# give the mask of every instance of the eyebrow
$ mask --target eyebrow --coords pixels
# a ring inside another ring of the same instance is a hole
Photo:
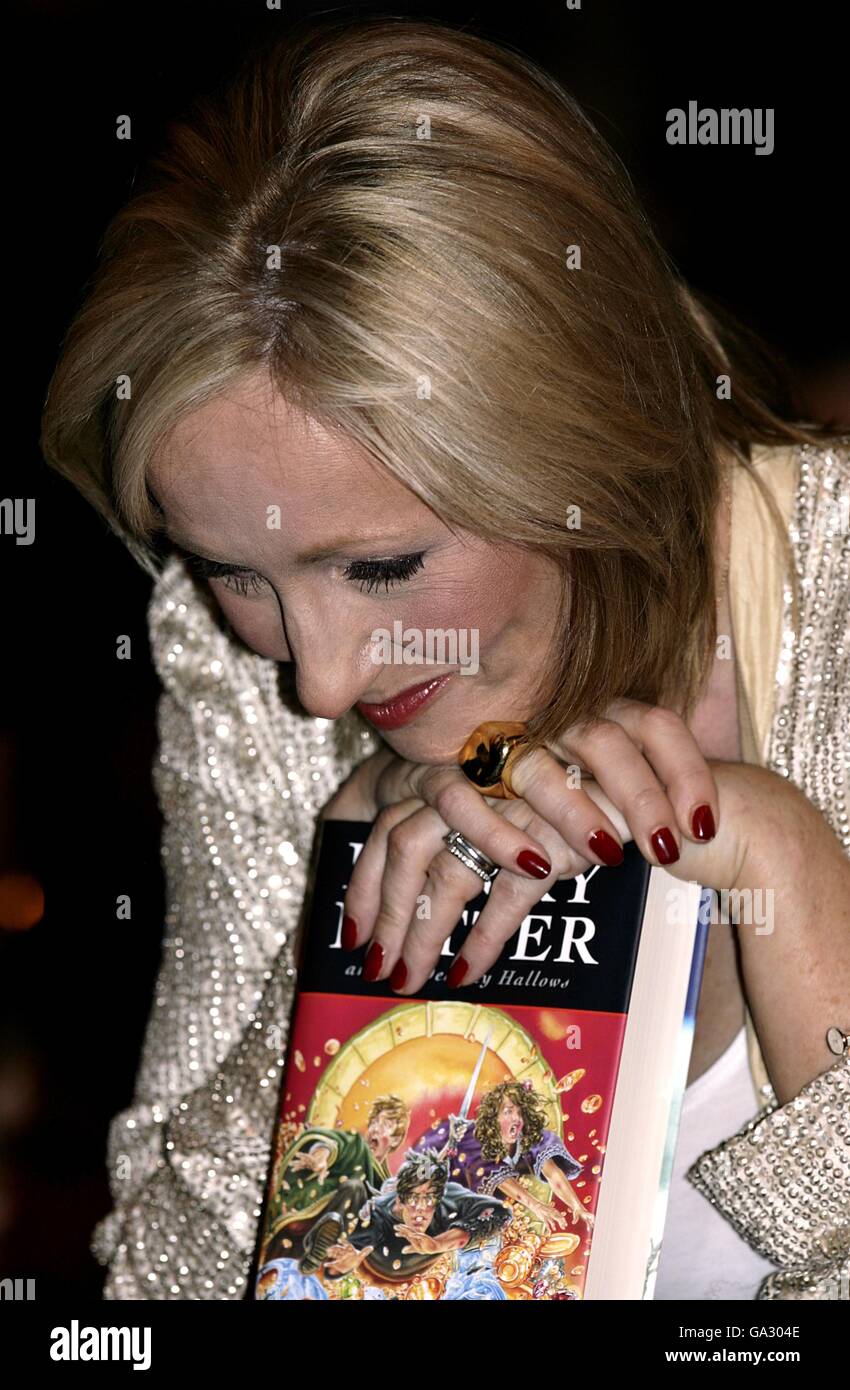
[[[403,542],[382,537],[373,537],[366,535],[353,539],[349,536],[335,538],[329,543],[298,552],[295,557],[296,564],[309,564],[336,557],[351,556],[352,547],[360,545],[369,546],[371,551],[369,558],[393,558],[404,553],[414,553],[408,541],[406,551]],[[168,538],[183,554],[199,559],[203,559],[227,569],[240,570],[254,568],[250,565],[214,560],[198,551],[181,539],[181,531],[166,524],[164,530]]]
[[[403,553],[405,544],[410,551],[410,542],[404,542],[391,537],[362,535],[354,538],[350,536],[338,537],[326,545],[312,548],[298,553],[295,558],[298,563],[310,563],[339,556],[350,555],[353,546],[368,545],[375,558],[390,558]]]
[[[199,562],[204,566],[209,565],[222,572],[242,572],[250,570],[252,566],[216,560],[184,545],[168,532],[176,553],[182,558],[190,562]]]

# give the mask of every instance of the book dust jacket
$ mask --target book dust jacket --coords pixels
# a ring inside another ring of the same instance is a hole
[[[523,921],[495,964],[473,986],[448,989],[447,969],[486,902],[486,892],[470,903],[418,997],[395,996],[385,980],[372,985],[361,980],[365,948],[349,954],[341,946],[342,903],[349,875],[368,833],[368,824],[325,821],[289,1041],[256,1269],[255,1297],[260,1300],[581,1300],[593,1235],[594,1208],[605,1171],[605,1150],[650,867],[631,843],[623,865],[558,882]]]

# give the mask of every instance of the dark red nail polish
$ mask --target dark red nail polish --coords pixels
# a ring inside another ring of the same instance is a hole
[[[456,958],[451,967],[448,973],[447,982],[449,987],[454,988],[459,987],[468,971],[468,963],[462,955]]]
[[[716,831],[715,822],[711,808],[708,804],[699,806],[694,812],[692,819],[692,830],[696,839],[706,841],[714,838]]]
[[[357,928],[357,922],[351,917],[346,914],[343,918],[341,937],[343,949],[350,952],[356,948]]]
[[[368,983],[376,980],[382,968],[384,957],[383,947],[377,942],[373,941],[370,945],[365,960],[363,970],[363,977]]]
[[[679,851],[674,837],[670,829],[663,826],[651,835],[651,843],[660,864],[665,865],[675,862],[679,857]]]
[[[548,877],[552,871],[552,865],[532,850],[524,850],[517,857],[516,861],[520,868],[534,877],[540,879]]]
[[[603,829],[599,828],[588,837],[588,844],[591,850],[607,865],[613,867],[620,865],[624,859],[624,851],[617,841]]]
[[[406,982],[408,975],[408,970],[403,960],[399,959],[396,963],[389,978],[389,982],[392,989],[397,991],[403,988]]]

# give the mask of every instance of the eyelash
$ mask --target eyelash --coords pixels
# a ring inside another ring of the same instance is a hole
[[[424,566],[424,551],[405,555],[374,560],[353,560],[343,572],[345,579],[359,584],[361,592],[373,593],[384,583],[386,593],[395,584],[408,580]],[[184,557],[192,570],[200,579],[223,579],[227,588],[243,597],[260,591],[266,581],[254,571],[247,569],[240,570],[185,552]]]
[[[343,573],[347,580],[359,582],[361,592],[375,592],[383,582],[386,592],[396,583],[407,581],[424,566],[424,551],[405,555],[375,560],[359,560],[351,562]]]
[[[184,552],[184,558],[192,571],[201,579],[223,579],[227,588],[243,597],[259,591],[266,582],[256,572],[248,569],[234,569],[218,562],[211,561],[203,557]]]

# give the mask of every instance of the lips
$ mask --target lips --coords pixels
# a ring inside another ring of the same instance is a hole
[[[450,672],[408,688],[386,702],[378,703],[357,702],[356,707],[365,718],[376,727],[388,729],[395,729],[407,724],[418,715],[424,707],[447,683],[454,673]]]

